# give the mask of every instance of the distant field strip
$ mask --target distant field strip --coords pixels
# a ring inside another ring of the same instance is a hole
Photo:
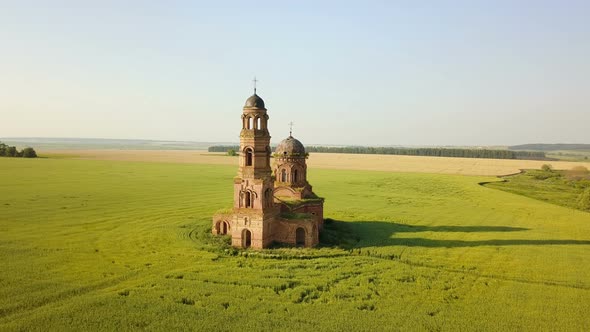
[[[328,153],[311,153],[308,162],[309,168],[406,172],[444,174],[497,176],[517,173],[522,169],[538,169],[544,164],[550,164],[556,169],[570,169],[576,166],[584,166],[590,169],[590,162],[545,161],[498,159],[462,158],[413,156],[380,155],[338,154]],[[227,156],[222,153],[211,153],[204,151],[170,150],[47,150],[41,152],[41,155],[90,160],[137,161],[152,162],[183,163],[230,165],[237,165],[238,157]]]

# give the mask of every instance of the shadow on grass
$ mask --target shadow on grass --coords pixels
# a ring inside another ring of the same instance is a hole
[[[405,233],[430,232],[484,233],[489,232],[501,233],[510,232],[520,232],[529,230],[529,228],[502,226],[415,226],[383,221],[354,221],[348,222],[326,219],[324,229],[320,235],[320,245],[324,247],[338,247],[346,249],[369,247],[401,246],[420,247],[442,247],[446,248],[463,247],[490,246],[537,245],[590,245],[590,240],[526,239],[500,239],[465,241],[461,240],[440,240],[416,237],[408,238],[396,238],[394,234]]]

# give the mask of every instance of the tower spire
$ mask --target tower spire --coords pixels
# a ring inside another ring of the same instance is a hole
[[[256,94],[257,86],[258,79],[257,81],[256,77],[256,75],[253,80],[254,94]]]
[[[293,124],[295,123],[291,122],[289,123],[290,129],[289,134],[290,138],[292,136],[292,132]]]

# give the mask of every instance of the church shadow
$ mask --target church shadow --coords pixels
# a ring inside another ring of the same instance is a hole
[[[324,229],[320,235],[320,246],[327,247],[338,247],[346,249],[369,247],[402,246],[417,247],[444,248],[488,246],[542,245],[590,245],[590,240],[544,239],[496,239],[471,241],[446,239],[441,240],[418,237],[395,237],[395,234],[406,233],[434,232],[461,233],[484,233],[491,232],[495,233],[518,232],[523,232],[531,230],[527,228],[504,226],[422,226],[401,224],[393,222],[381,221],[342,221],[326,219]]]

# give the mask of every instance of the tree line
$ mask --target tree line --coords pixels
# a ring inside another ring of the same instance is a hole
[[[337,147],[315,146],[307,146],[305,152],[330,153],[361,154],[407,155],[420,156],[455,157],[468,158],[514,159],[549,160],[543,151],[515,151],[505,150],[483,149],[444,148],[414,148],[392,147],[373,147],[359,146]],[[232,146],[219,145],[208,147],[208,152],[226,152],[230,150],[239,151],[239,145]]]
[[[14,146],[8,146],[8,145],[1,142],[0,143],[0,157],[17,157],[32,158],[36,158],[37,156],[36,152],[33,148],[29,147],[27,147],[18,152],[17,148]]]
[[[510,146],[508,148],[511,150],[526,150],[547,151],[570,150],[575,150],[590,151],[590,144],[564,144],[560,143],[556,144],[542,144],[526,144]]]

